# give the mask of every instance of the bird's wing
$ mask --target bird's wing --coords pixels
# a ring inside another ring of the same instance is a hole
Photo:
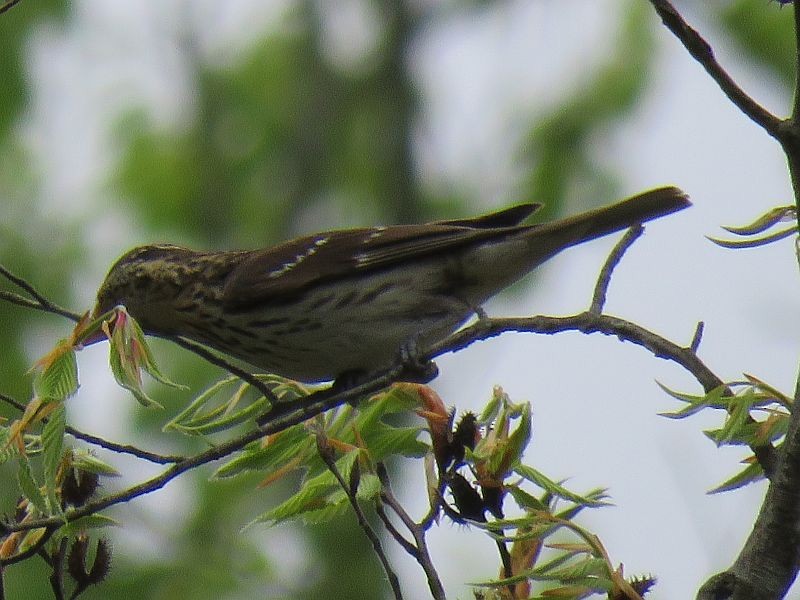
[[[340,279],[370,270],[384,268],[397,263],[443,252],[482,240],[505,236],[524,227],[518,224],[534,211],[539,205],[521,205],[472,219],[444,221],[417,225],[404,225],[326,232],[300,238],[254,253],[235,267],[226,279],[223,290],[223,301],[227,309],[246,309],[254,304],[277,302],[294,298],[310,286],[318,283]]]

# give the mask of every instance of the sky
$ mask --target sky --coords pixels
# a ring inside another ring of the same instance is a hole
[[[671,421],[656,415],[679,407],[657,387],[655,380],[680,391],[699,393],[699,386],[680,368],[612,338],[574,334],[543,336],[508,334],[438,360],[442,376],[433,384],[446,402],[464,410],[479,408],[498,383],[516,400],[533,402],[534,438],[526,459],[578,491],[607,485],[615,506],[592,512],[581,520],[601,536],[613,560],[624,563],[627,574],[655,573],[660,579],[652,598],[689,598],[708,576],[730,565],[748,534],[766,488],[762,483],[733,493],[710,496],[705,492],[736,472],[743,452],[715,448],[700,431],[721,425],[720,415],[703,415],[687,421]],[[657,76],[642,105],[616,134],[603,140],[597,151],[603,162],[618,169],[628,194],[667,183],[680,186],[693,197],[693,208],[653,223],[625,257],[611,281],[607,311],[639,323],[675,341],[688,344],[698,320],[706,324],[700,355],[723,380],[739,379],[746,371],[792,394],[800,346],[797,263],[791,240],[752,250],[735,252],[712,245],[705,236],[722,234],[718,226],[744,224],[774,206],[791,203],[791,189],[779,146],[733,107],[666,29],[659,29]],[[113,204],[102,178],[117,156],[109,130],[116,115],[129,104],[142,103],[163,123],[180,122],[191,110],[191,84],[173,39],[182,26],[205,32],[200,50],[220,61],[232,60],[279,19],[287,2],[193,0],[155,3],[124,3],[75,0],[74,17],[65,27],[50,24],[33,33],[29,65],[35,80],[34,102],[23,132],[45,169],[42,211],[52,214],[96,213],[98,207]],[[510,1],[477,19],[466,17],[435,21],[412,48],[412,67],[423,92],[427,135],[421,149],[423,172],[431,185],[469,190],[484,200],[475,212],[526,199],[514,198],[514,144],[519,134],[514,115],[542,113],[590,72],[616,23],[621,0]],[[549,263],[531,288],[487,305],[489,315],[568,314],[587,308],[596,275],[615,239],[604,239],[570,250]],[[452,597],[471,598],[463,581],[494,576],[495,548],[479,535],[445,523],[432,537],[432,550]],[[100,223],[87,224],[87,237],[97,249],[75,287],[87,304],[115,252],[139,241],[118,210],[101,210]],[[105,374],[103,349],[93,348],[80,357],[84,391],[70,406],[77,426],[124,439],[123,420],[93,409],[97,390],[115,390]],[[780,115],[789,104],[789,92],[741,59],[697,13],[690,13],[724,65],[750,93]],[[373,44],[375,35],[357,0],[345,0],[331,15],[328,43],[338,61],[358,60],[352,46]],[[144,524],[178,517],[165,499],[179,495],[180,481],[136,504]],[[275,560],[300,560],[303,540],[293,540],[297,554],[276,552],[278,531],[257,531]],[[421,574],[412,562],[401,557],[401,580],[425,597]],[[121,398],[118,406],[137,411],[136,404]]]

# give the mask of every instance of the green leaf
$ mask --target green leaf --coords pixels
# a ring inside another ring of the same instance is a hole
[[[382,489],[382,485],[378,476],[372,473],[363,473],[360,478],[357,496],[360,500],[371,501],[378,497]]]
[[[9,428],[4,426],[0,426],[0,464],[4,464],[11,458],[17,454],[12,446],[9,442],[10,434]]]
[[[114,377],[118,384],[125,389],[131,392],[139,403],[148,408],[164,408],[159,403],[149,397],[142,388],[142,381],[138,366],[134,365],[131,359],[127,357],[124,341],[117,334],[116,327],[110,341],[110,346],[109,363]]]
[[[520,508],[525,510],[546,511],[549,508],[538,499],[521,488],[517,485],[507,485],[506,489],[514,499]]]
[[[579,504],[575,504],[562,511],[555,513],[554,517],[565,520],[571,520],[588,506],[586,506]],[[607,492],[608,490],[604,488],[597,488],[582,495],[592,501],[601,501],[608,498]]]
[[[179,425],[185,425],[192,422],[196,415],[201,413],[202,410],[211,399],[219,392],[225,388],[236,383],[240,380],[234,376],[230,376],[214,383],[202,392],[179,413],[162,428],[162,431],[167,431],[171,429],[180,429]]]
[[[525,570],[512,577],[493,580],[486,583],[473,583],[469,585],[484,587],[499,587],[528,580],[543,581],[557,581],[564,584],[585,586],[597,591],[607,592],[614,588],[608,576],[608,569],[605,561],[601,558],[588,557],[581,560],[562,565],[558,568],[544,571],[539,568]]]
[[[305,513],[326,508],[330,504],[327,497],[338,489],[343,493],[331,475],[331,481],[327,482],[320,480],[310,484],[303,485],[299,491],[282,503],[256,518],[252,523],[266,523],[273,525],[295,518]]]
[[[256,470],[270,473],[284,466],[296,457],[309,458],[316,452],[315,441],[303,425],[298,425],[270,437],[267,445],[263,447],[261,441],[254,442],[246,446],[239,455],[216,470],[211,478],[218,479],[236,476],[248,472]]]
[[[719,386],[702,396],[685,394],[674,391],[659,382],[655,382],[665,393],[678,400],[689,404],[682,409],[674,412],[667,412],[659,413],[660,416],[675,419],[682,419],[692,415],[706,408],[726,409],[728,405],[727,398],[723,400],[723,396],[727,391],[727,386]]]
[[[758,400],[752,389],[748,389],[743,393],[730,398],[730,404],[729,415],[725,422],[723,427],[719,432],[716,441],[717,445],[722,445],[731,443],[739,436],[744,435],[743,428],[750,418],[750,410],[754,403]]]
[[[430,450],[429,445],[417,439],[423,427],[394,427],[379,422],[360,432],[365,445],[373,461],[380,461],[391,455],[401,455],[407,457],[418,458],[423,456]]]
[[[554,495],[578,504],[588,506],[608,506],[609,503],[597,499],[585,497],[570,491],[554,481],[550,479],[532,467],[526,465],[518,464],[512,469],[520,476]]]
[[[75,351],[62,340],[48,357],[41,371],[38,372],[34,381],[34,390],[39,398],[58,401],[71,397],[77,390],[79,385],[76,355]]]
[[[55,510],[59,505],[56,495],[56,480],[58,469],[63,457],[63,443],[66,424],[66,408],[62,402],[50,415],[42,430],[41,439],[43,451],[43,459],[45,488],[51,508]]]
[[[757,461],[747,465],[743,470],[713,489],[707,493],[714,494],[734,490],[764,479],[764,475],[763,470]]]
[[[242,409],[228,413],[223,413],[223,417],[201,424],[193,424],[190,422],[183,424],[172,423],[165,426],[189,435],[209,435],[218,432],[230,429],[264,413],[269,408],[270,404],[268,400],[262,396]]]
[[[49,515],[47,502],[41,491],[39,484],[35,480],[29,463],[26,457],[20,457],[18,464],[18,468],[17,477],[21,492],[40,513],[44,515]]]
[[[153,379],[166,386],[181,390],[188,390],[187,386],[173,382],[166,377],[160,370],[157,365],[152,352],[147,342],[143,331],[138,323],[131,317],[129,317],[133,334],[131,341],[135,343],[134,347],[141,350],[143,357],[141,366]]]
[[[403,386],[394,386],[388,391],[359,404],[359,410],[355,420],[355,426],[360,430],[367,430],[382,419],[384,415],[409,412],[419,407],[419,402],[416,396],[407,392]]]
[[[531,417],[531,407],[529,402],[523,404],[519,423],[514,431],[509,435],[507,445],[505,451],[504,464],[509,465],[518,462],[521,458],[530,441],[532,432]]]
[[[141,371],[145,371],[152,377],[161,383],[181,390],[186,388],[169,380],[162,375],[156,364],[141,328],[135,320],[125,311],[124,307],[117,307],[110,343],[110,351],[109,362],[114,376],[119,385],[130,391],[143,406],[150,408],[163,408],[160,404],[153,400],[144,392]]]
[[[107,477],[116,477],[121,474],[113,467],[89,452],[81,449],[73,449],[72,464],[73,467],[84,471]]]
[[[788,237],[797,235],[797,226],[792,226],[769,235],[758,237],[752,237],[746,240],[728,240],[706,236],[707,239],[718,246],[730,249],[742,249],[758,247],[772,243]]]
[[[541,581],[557,581],[570,584],[596,585],[597,581],[610,584],[607,578],[609,576],[607,563],[603,558],[588,556],[582,559],[557,565],[547,565],[547,568],[539,567],[526,571],[527,576],[531,579]],[[567,553],[573,556],[575,553]]]
[[[306,511],[299,516],[303,523],[309,525],[319,525],[327,523],[345,514],[349,509],[349,503],[343,491],[338,496],[338,502],[336,497],[329,499],[329,503],[319,509]]]
[[[103,528],[120,526],[120,523],[110,517],[100,514],[92,514],[69,522],[60,529],[59,533],[65,536],[73,536],[81,533],[87,530],[96,529],[103,529]]]
[[[499,386],[495,386],[492,396],[484,408],[478,420],[479,423],[484,424],[490,424],[496,420],[502,406],[505,406],[508,402],[508,397]]]

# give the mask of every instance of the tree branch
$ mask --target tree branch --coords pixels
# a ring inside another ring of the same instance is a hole
[[[665,26],[676,36],[690,54],[706,71],[717,84],[726,96],[746,115],[753,121],[760,126],[771,136],[779,140],[784,136],[783,121],[765,109],[745,92],[731,77],[717,61],[712,48],[700,34],[687,23],[668,0],[650,0]]]
[[[170,336],[165,338],[199,356],[214,365],[222,368],[246,382],[259,391],[272,405],[280,403],[280,400],[268,386],[251,373],[237,366],[201,345],[181,336]]]
[[[789,426],[775,473],[769,487],[753,529],[732,567],[726,571],[713,576],[700,588],[697,600],[771,600],[783,598],[796,578],[800,564],[800,454],[800,411],[792,410]],[[795,407],[800,401],[800,375],[795,392]]]
[[[358,502],[357,494],[358,484],[352,485],[345,481],[335,462],[332,450],[326,440],[323,432],[318,431],[316,436],[318,453],[328,469],[333,475],[345,493],[356,517],[358,524],[370,542],[387,576],[393,593],[396,600],[402,600],[403,596],[398,577],[394,571],[377,535],[367,519]],[[353,469],[359,469],[358,462],[355,462]]]
[[[0,275],[4,277],[17,286],[29,294],[38,305],[39,309],[68,318],[76,322],[80,320],[80,315],[67,310],[50,301],[31,284],[26,280],[21,277],[14,274],[1,264],[0,266]]]
[[[76,438],[85,442],[119,454],[128,454],[144,460],[158,464],[168,464],[185,461],[185,457],[174,455],[163,455],[140,449],[131,445],[124,445],[109,441],[94,435],[88,434],[68,425],[65,428],[65,432]],[[3,393],[0,393],[0,401],[1,401],[13,407],[20,412],[24,412],[25,406],[11,397]],[[45,418],[41,421],[45,423],[49,420]]]
[[[0,6],[0,14],[2,14],[9,10],[19,3],[22,0],[8,0],[7,2]]]
[[[589,310],[591,313],[600,314],[604,307],[608,289],[612,275],[614,270],[621,260],[625,253],[632,245],[644,232],[644,227],[640,224],[630,227],[621,240],[616,244],[602,268],[597,280]]]
[[[786,435],[779,453],[770,445],[768,455],[766,449],[761,450],[763,457],[753,448],[765,472],[771,474],[769,487],[752,532],[731,568],[710,578],[700,589],[697,596],[698,600],[772,600],[783,597],[796,578],[800,564],[800,411],[792,410]],[[676,35],[694,58],[700,63],[733,103],[746,115],[780,143],[786,155],[797,207],[800,208],[800,11],[793,1],[796,42],[795,91],[791,118],[784,121],[768,112],[745,93],[722,68],[714,57],[712,48],[680,15],[666,0],[650,0],[666,26]],[[699,324],[689,350],[694,353],[699,343],[703,327]],[[800,373],[796,385],[794,407],[800,402]]]
[[[434,566],[427,547],[425,528],[420,524],[415,523],[393,494],[388,472],[383,464],[379,463],[377,467],[377,474],[382,484],[381,495],[381,501],[391,508],[406,527],[414,538],[414,544],[402,544],[404,548],[418,563],[425,573],[433,600],[445,600],[446,596],[442,583]]]

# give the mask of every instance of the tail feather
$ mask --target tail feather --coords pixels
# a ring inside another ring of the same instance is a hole
[[[609,206],[602,207],[573,216],[535,226],[533,230],[535,237],[541,240],[552,234],[556,251],[622,230],[681,210],[691,205],[687,195],[677,187],[669,186],[644,192]]]

